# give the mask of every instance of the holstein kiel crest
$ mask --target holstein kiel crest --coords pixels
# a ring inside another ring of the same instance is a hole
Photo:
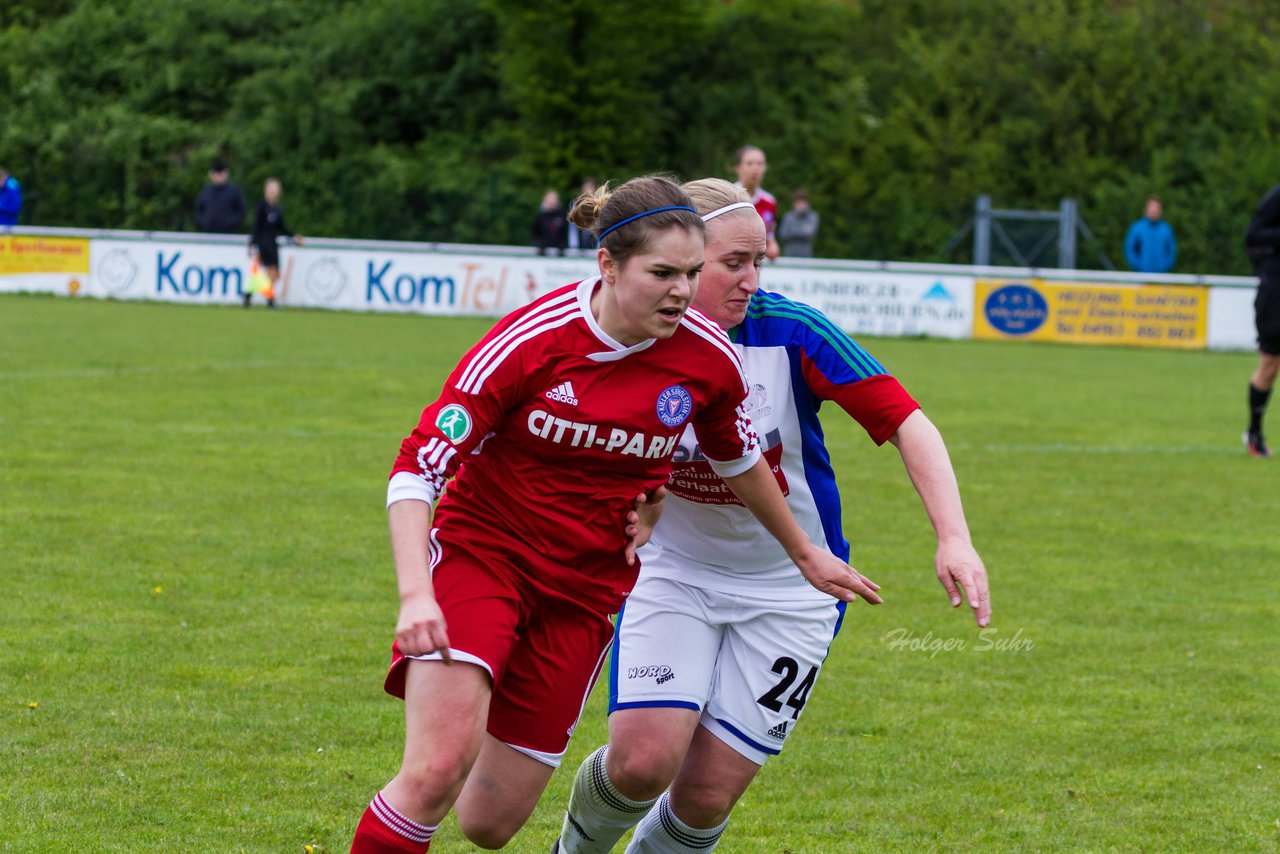
[[[664,425],[674,428],[680,425],[689,417],[692,406],[692,399],[690,393],[680,385],[669,387],[660,393],[657,399],[657,415]]]

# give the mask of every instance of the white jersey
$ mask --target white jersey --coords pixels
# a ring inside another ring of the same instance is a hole
[[[751,388],[745,406],[791,511],[812,540],[847,561],[850,549],[842,530],[840,500],[817,412],[823,400],[835,401],[863,426],[877,444],[883,444],[918,406],[899,383],[871,356],[816,309],[761,290],[752,297],[745,320],[729,334],[743,360]],[[714,590],[733,592],[749,579],[754,596],[763,592],[787,601],[832,598],[811,588],[774,538],[761,526],[702,455],[691,429],[684,431],[677,448],[665,509],[651,541],[671,556],[687,557],[689,565],[672,568],[673,561],[655,562],[656,569],[646,568],[642,549],[642,572]]]

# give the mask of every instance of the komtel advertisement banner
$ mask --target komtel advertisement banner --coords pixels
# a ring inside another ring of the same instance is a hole
[[[1030,280],[978,280],[975,284],[974,337],[979,339],[1052,341],[1085,344],[1114,344],[1193,349],[1205,349],[1209,289],[1201,286],[1162,285],[1106,285]]]

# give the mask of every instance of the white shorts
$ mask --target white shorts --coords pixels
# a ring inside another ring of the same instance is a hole
[[[701,713],[700,724],[749,760],[762,765],[769,755],[777,755],[796,725],[844,614],[844,604],[833,598],[829,603],[794,602],[708,590],[666,578],[645,576],[644,571],[617,618],[610,668],[610,713],[624,709],[664,707],[687,708]]]

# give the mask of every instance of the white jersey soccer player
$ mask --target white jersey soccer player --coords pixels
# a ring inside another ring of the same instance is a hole
[[[666,510],[642,552],[642,575],[619,617],[610,676],[610,710],[667,706],[695,709],[703,714],[700,723],[757,764],[779,751],[796,724],[843,614],[844,604],[814,589],[715,473],[689,430],[677,447]],[[823,400],[835,402],[855,418],[878,444],[886,441],[919,405],[877,361],[815,309],[762,290],[752,298],[745,321],[730,332],[752,386],[745,405],[768,460],[796,518],[812,538],[846,561],[850,550],[842,531],[840,499],[817,412]]]
[[[799,569],[766,541],[710,466],[695,437],[684,434],[677,450],[665,510],[646,549],[640,578],[619,617],[613,651],[608,744],[589,755],[577,772],[557,847],[564,854],[604,854],[635,824],[627,854],[690,854],[710,851],[718,844],[734,805],[770,755],[778,754],[801,718],[844,612],[844,604],[807,588]],[[747,369],[750,386],[746,407],[760,436],[766,459],[799,524],[833,555],[846,562],[850,549],[841,529],[841,505],[817,412],[824,401],[834,401],[865,428],[878,445],[890,440],[897,448],[939,536],[935,570],[956,607],[963,587],[981,627],[990,619],[984,569],[971,544],[952,468],[940,435],[902,386],[873,358],[816,309],[758,289],[758,271],[768,252],[765,227],[748,194],[717,178],[685,184],[707,225],[706,258],[695,305],[728,332]]]

